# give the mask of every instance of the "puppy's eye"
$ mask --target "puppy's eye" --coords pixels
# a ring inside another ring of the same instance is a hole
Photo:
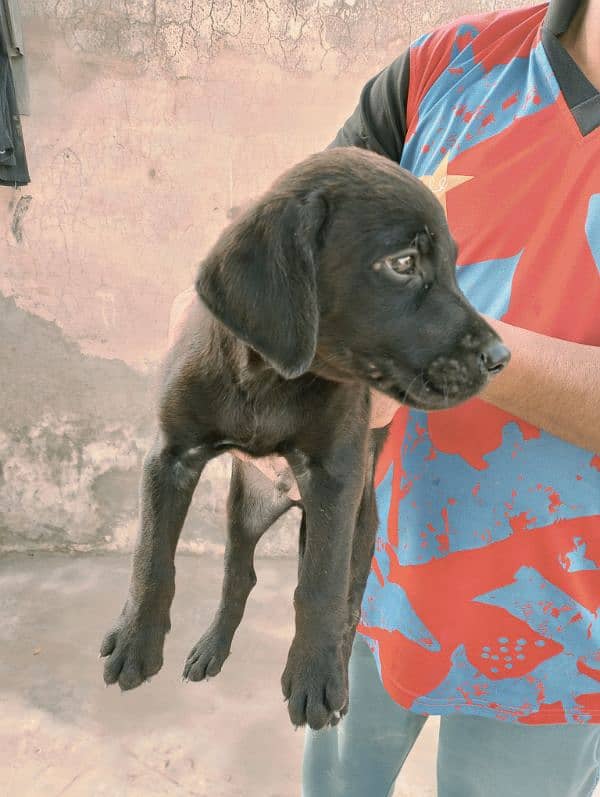
[[[411,254],[387,258],[386,259],[386,264],[395,272],[401,274],[409,274],[414,273],[416,262],[415,256]]]
[[[372,268],[376,271],[383,271],[389,273],[391,272],[396,275],[408,277],[417,273],[419,257],[417,252],[411,249],[405,250],[400,253],[389,255],[382,258],[373,263]]]

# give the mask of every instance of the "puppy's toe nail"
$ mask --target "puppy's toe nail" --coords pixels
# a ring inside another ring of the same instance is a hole
[[[341,712],[336,710],[336,711],[333,712],[333,716],[336,720],[340,720],[341,718]]]

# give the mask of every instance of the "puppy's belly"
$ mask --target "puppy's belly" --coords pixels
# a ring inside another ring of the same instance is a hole
[[[247,453],[238,449],[231,449],[231,453],[239,459],[243,461],[251,462],[255,467],[275,484],[281,490],[287,493],[291,500],[300,500],[300,495],[294,475],[285,458],[276,455],[272,455],[264,457],[254,457]]]

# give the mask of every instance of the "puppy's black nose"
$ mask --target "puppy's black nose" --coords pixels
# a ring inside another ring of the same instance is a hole
[[[484,347],[480,353],[480,361],[482,369],[491,374],[499,373],[509,362],[511,355],[509,349],[501,342],[496,340],[489,343]]]

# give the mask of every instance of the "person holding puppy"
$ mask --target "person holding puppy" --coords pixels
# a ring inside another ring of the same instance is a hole
[[[350,664],[350,710],[336,727],[306,733],[302,797],[391,797],[397,775],[429,715],[441,716],[437,769],[439,797],[590,797],[599,781],[600,762],[600,450],[600,0],[551,0],[550,4],[464,17],[423,37],[363,87],[359,103],[330,146],[357,146],[375,151],[414,173],[439,197],[459,249],[457,281],[472,303],[492,324],[513,353],[510,364],[477,398],[442,412],[420,413],[373,393],[371,426],[391,428],[375,472],[380,528]],[[275,481],[286,463],[274,457],[253,462]],[[171,339],[175,339],[184,307],[196,299],[191,290],[174,307]]]
[[[453,409],[432,413],[408,410],[379,395],[373,397],[372,426],[392,425],[376,475],[380,528],[350,666],[350,709],[337,727],[307,732],[303,772],[303,797],[389,797],[400,770],[429,714],[442,716],[437,767],[439,797],[589,797],[598,783],[600,758],[600,455],[600,248],[600,0],[553,0],[546,5],[465,17],[422,38],[363,87],[358,106],[330,146],[360,146],[385,155],[421,178],[440,198],[459,249],[458,283],[471,301],[491,322],[512,351],[512,363],[479,397]],[[270,475],[281,469],[276,459],[255,464]]]

